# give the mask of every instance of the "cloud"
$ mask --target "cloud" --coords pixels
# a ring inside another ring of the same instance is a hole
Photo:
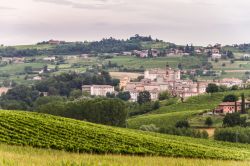
[[[15,8],[8,7],[4,6],[0,6],[0,10],[14,10]]]
[[[65,5],[69,6],[73,8],[82,9],[97,9],[110,8],[108,7],[112,6],[124,3],[124,1],[122,0],[87,0],[84,2],[77,0],[32,0],[38,2],[51,3],[59,5]]]

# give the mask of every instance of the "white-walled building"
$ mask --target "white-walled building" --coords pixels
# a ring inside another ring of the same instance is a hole
[[[211,56],[211,57],[213,60],[217,59],[221,59],[222,57],[222,55],[218,53],[213,53]]]
[[[113,86],[107,85],[83,85],[82,88],[82,92],[87,92],[91,95],[96,96],[106,96],[107,93],[114,93],[115,91]]]

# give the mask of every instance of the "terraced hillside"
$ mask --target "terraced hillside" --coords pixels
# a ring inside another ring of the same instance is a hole
[[[183,103],[177,103],[172,105],[166,106],[164,106],[157,110],[149,114],[142,115],[140,116],[134,117],[128,120],[128,124],[129,128],[137,129],[141,127],[139,126],[145,125],[154,124],[158,127],[162,127],[173,126],[177,121],[189,118],[194,115],[200,113],[204,111],[213,109],[221,102],[225,95],[231,94],[235,94],[240,96],[240,94],[244,92],[246,96],[250,95],[250,90],[237,90],[239,91],[234,91],[219,93],[202,95],[189,98],[188,100]]]
[[[0,143],[4,143],[14,145],[19,145],[62,150],[73,152],[81,152],[103,154],[109,153],[112,154],[125,154],[148,155],[153,155],[177,157],[204,158],[219,159],[250,160],[250,145],[236,144],[189,138],[183,137],[164,135],[159,134],[142,132],[133,130],[110,127],[69,119],[36,113],[13,111],[0,111]]]

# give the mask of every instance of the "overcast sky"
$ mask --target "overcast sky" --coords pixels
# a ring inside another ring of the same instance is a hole
[[[97,40],[111,36],[117,38],[127,38],[135,34],[150,35],[153,37],[180,44],[192,43],[196,45],[204,45],[218,43],[226,44],[243,43],[250,43],[250,0],[186,0],[0,0],[0,43],[5,45],[24,44],[29,44],[44,40],[55,39],[71,41]]]

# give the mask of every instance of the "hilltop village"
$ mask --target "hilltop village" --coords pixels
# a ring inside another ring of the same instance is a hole
[[[166,91],[170,93],[173,97],[179,97],[184,100],[190,97],[195,96],[206,93],[206,89],[209,83],[214,84],[218,86],[224,86],[230,88],[234,86],[241,87],[244,85],[242,80],[234,78],[225,78],[221,80],[217,80],[199,81],[195,82],[191,80],[187,80],[181,79],[181,75],[183,71],[176,69],[172,69],[167,64],[165,69],[157,69],[145,70],[143,78],[139,81],[134,81],[128,76],[123,77],[125,78],[120,79],[120,83],[119,86],[120,90],[125,92],[129,92],[131,97],[129,101],[135,102],[137,101],[139,93],[147,90],[150,94],[152,102],[158,100],[160,93]],[[106,85],[82,85],[82,92],[87,92],[91,95],[96,96],[106,96],[109,92],[109,94],[116,93],[114,86]]]

